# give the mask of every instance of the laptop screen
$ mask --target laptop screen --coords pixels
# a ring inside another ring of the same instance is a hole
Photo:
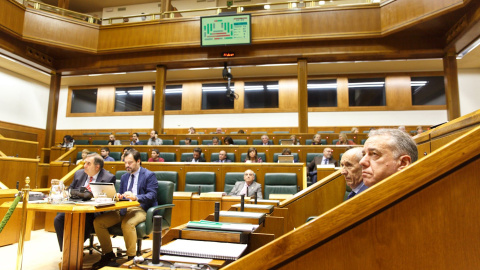
[[[278,163],[293,163],[294,161],[294,156],[292,155],[279,155],[278,158]]]
[[[115,187],[113,183],[105,183],[100,182],[96,183],[90,183],[90,185],[92,192],[94,198],[97,198],[100,193],[105,193],[107,196],[107,198],[114,198],[117,192],[116,193]]]

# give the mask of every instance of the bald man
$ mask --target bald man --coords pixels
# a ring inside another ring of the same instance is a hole
[[[362,167],[359,163],[363,156],[362,149],[364,148],[359,147],[348,150],[344,153],[342,157],[340,165],[341,167],[341,174],[345,177],[346,183],[351,189],[352,191],[349,193],[348,198],[349,199],[360,193],[368,188],[363,182],[362,171]]]
[[[255,179],[255,173],[251,170],[250,169],[245,171],[244,176],[244,181],[236,181],[235,185],[229,195],[245,195],[249,197],[256,195],[257,199],[262,199],[262,197],[261,184],[258,183],[254,181]]]

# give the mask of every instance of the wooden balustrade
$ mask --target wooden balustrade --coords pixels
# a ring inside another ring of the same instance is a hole
[[[33,159],[37,158],[38,142],[34,141],[30,141],[8,138],[0,138],[0,149],[5,155],[13,157],[29,158]]]

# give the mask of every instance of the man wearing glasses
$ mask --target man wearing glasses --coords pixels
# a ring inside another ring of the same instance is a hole
[[[244,181],[236,181],[235,185],[229,195],[244,195],[248,197],[256,196],[258,200],[259,199],[262,199],[262,193],[261,184],[258,183],[254,181],[255,179],[255,173],[251,170],[250,169],[245,171],[244,176]]]

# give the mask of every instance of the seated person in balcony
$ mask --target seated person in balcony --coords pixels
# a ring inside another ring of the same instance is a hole
[[[86,187],[90,191],[90,183],[100,182],[109,183],[115,183],[116,179],[114,175],[103,169],[104,163],[104,159],[99,155],[94,153],[88,155],[85,160],[84,169],[81,169],[75,172],[73,181],[69,188],[72,189],[78,189],[82,187]],[[60,249],[61,252],[63,248],[64,223],[65,217],[65,213],[58,213],[54,220],[54,225]],[[84,240],[88,239],[90,234],[93,230],[93,221],[95,217],[99,215],[99,213],[87,213],[85,221],[85,229]]]
[[[292,155],[291,150],[288,148],[284,148],[282,151],[281,155]],[[294,158],[293,163],[297,163],[298,161],[299,160],[295,159]],[[280,162],[279,160],[278,162]]]
[[[123,152],[121,156],[121,161],[124,162],[124,157],[125,159],[126,153],[130,150],[134,148],[130,147],[125,147],[123,150]]]
[[[406,132],[396,129],[379,129],[370,131],[368,138],[363,147],[363,157],[360,162],[362,166],[362,173],[364,184],[369,187],[374,185],[379,182],[398,171],[402,170],[418,159],[418,153],[416,145],[412,138]]]
[[[85,160],[87,156],[90,152],[88,149],[83,149],[82,152],[81,156],[82,158],[76,161],[77,166],[80,162],[85,161]]]
[[[216,134],[223,134],[222,128],[218,127],[216,130]]]
[[[158,137],[158,132],[154,130],[153,129],[150,133],[150,137],[147,143],[147,145],[162,145],[163,143],[163,141],[159,138]]]
[[[219,138],[215,136],[213,138],[212,136],[212,141],[211,145],[219,145]]]
[[[321,145],[321,135],[317,133],[317,134],[314,135],[313,138],[311,145]]]
[[[251,170],[249,169],[245,171],[244,176],[244,181],[236,181],[235,185],[231,191],[228,195],[244,195],[248,197],[252,197],[256,195],[257,199],[262,199],[262,193],[261,184],[258,183],[254,181],[255,179],[255,173]]]
[[[162,162],[166,161],[164,159],[160,157],[160,151],[157,149],[153,149],[151,153],[151,158],[148,159],[148,162]]]
[[[191,145],[191,140],[192,142],[191,138],[187,137],[187,139],[186,137],[184,141],[185,145]]]
[[[297,140],[296,135],[291,135],[290,138],[293,142],[293,145],[300,145],[300,143],[298,139]]]
[[[256,148],[252,147],[248,149],[247,156],[245,160],[245,163],[262,163],[263,161],[261,157],[258,157]]]
[[[72,148],[74,146],[75,142],[75,141],[72,136],[68,135],[65,135],[63,138],[63,142],[57,146],[59,147],[68,148]]]
[[[348,140],[348,138],[346,134],[347,133],[340,133],[339,135],[339,139],[336,144],[337,145],[357,145],[352,141]]]
[[[404,131],[402,132],[407,132],[405,126],[401,125],[403,126],[399,126],[398,129],[399,130]]]
[[[269,140],[269,139],[268,135],[262,135],[261,138],[261,143],[258,145],[273,145]]]
[[[110,133],[109,138],[107,145],[121,145],[121,141],[120,140],[116,140],[115,136],[113,135],[115,134],[111,134]]]
[[[157,196],[158,183],[154,173],[142,167],[141,166],[141,155],[137,150],[133,149],[128,151],[125,157],[125,168],[127,172],[121,178],[120,189],[117,195],[119,199],[128,199],[132,201],[138,201],[141,205],[119,210],[106,212],[94,219],[94,226],[103,254],[100,260],[93,265],[91,269],[99,269],[111,263],[116,257],[113,252],[112,245],[108,228],[113,226],[121,222],[121,226],[127,251],[128,260],[132,260],[136,253],[136,246],[137,240],[136,225],[146,220],[146,211],[151,207],[158,205]]]
[[[201,148],[196,147],[195,149],[194,147],[193,158],[191,161],[192,162],[206,162],[206,160],[201,156],[202,150]]]
[[[219,153],[219,159],[213,162],[225,163],[226,162],[231,162],[233,161],[227,158],[227,154],[226,151],[222,150]]]
[[[422,127],[423,126],[417,126],[416,130],[416,134],[419,134],[424,132],[424,131]]]
[[[332,157],[333,149],[326,147],[323,152],[323,157],[321,156],[317,156],[308,164],[307,169],[307,174],[311,179],[312,184],[316,182],[317,180],[317,165],[326,165],[331,164],[335,166],[336,167],[338,166],[338,162]]]
[[[358,134],[359,133],[359,129],[356,127],[352,127],[351,132],[353,134]]]
[[[362,171],[362,167],[359,163],[363,156],[362,149],[364,148],[358,147],[347,150],[343,155],[340,163],[341,169],[341,174],[345,177],[346,183],[352,190],[348,196],[348,200],[368,188],[363,182]]]
[[[245,134],[245,131],[241,129],[236,133],[239,134]]]
[[[233,140],[230,136],[226,136],[224,139],[224,144],[227,145],[234,145],[234,141]]]
[[[101,153],[100,151],[102,158],[103,156],[104,161],[115,161],[114,158],[113,158],[109,156],[110,152],[110,151],[108,147],[105,147],[101,148]]]
[[[188,129],[187,135],[196,134],[196,132],[195,128],[191,127]]]
[[[138,132],[137,134],[136,132],[132,134],[132,138],[130,144],[131,145],[143,145],[143,141],[142,143],[139,139],[139,137]]]

